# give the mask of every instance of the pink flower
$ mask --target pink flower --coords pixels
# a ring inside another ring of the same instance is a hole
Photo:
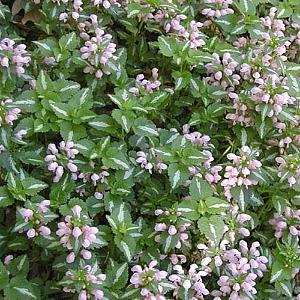
[[[80,218],[80,214],[82,210],[82,209],[79,205],[75,205],[72,209],[72,211],[74,215],[75,216],[79,218]]]
[[[88,299],[87,296],[87,292],[84,290],[83,290],[79,293],[78,300],[87,300]]]
[[[66,258],[66,262],[69,263],[69,264],[74,262],[75,260],[75,256],[74,252],[71,252]]]
[[[32,238],[36,236],[36,232],[35,229],[31,229],[27,231],[27,236],[28,238]]]
[[[30,209],[21,208],[20,210],[20,214],[21,214],[25,221],[26,222],[28,222],[33,216],[33,211]]]
[[[4,260],[4,263],[6,266],[10,264],[8,263],[12,262],[10,261],[13,260],[14,256],[13,258],[13,255],[7,255]]]
[[[171,235],[175,235],[177,232],[177,230],[175,226],[173,225],[171,225],[168,230],[168,233]]]
[[[91,292],[93,293],[92,294],[95,296],[95,300],[99,300],[103,299],[104,295],[103,291],[99,290],[95,290]]]
[[[40,234],[44,236],[49,236],[51,234],[51,230],[47,227],[45,226],[41,226],[39,229]]]
[[[81,254],[85,260],[87,260],[91,259],[92,255],[90,251],[87,250],[83,250],[82,249]]]
[[[80,228],[79,227],[75,227],[72,232],[72,233],[75,238],[76,239],[80,238],[78,237],[82,235],[82,232]]]
[[[160,231],[165,231],[167,229],[167,225],[164,223],[159,223],[155,225],[155,231],[159,232]]]

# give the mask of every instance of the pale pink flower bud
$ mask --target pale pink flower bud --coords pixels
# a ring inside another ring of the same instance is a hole
[[[290,186],[294,185],[296,182],[296,180],[294,176],[292,176],[288,178],[288,182]]]
[[[13,260],[14,256],[13,258],[13,255],[7,255],[4,260],[4,263],[6,266],[9,265],[10,261]]]
[[[79,18],[79,13],[78,13],[74,11],[72,13],[72,17],[75,21],[76,20]],[[79,299],[82,300],[84,299]],[[86,299],[86,298],[85,297],[85,299]]]
[[[85,260],[87,260],[91,259],[92,255],[90,251],[87,250],[83,250],[82,249],[81,254]]]
[[[156,209],[154,213],[156,215],[154,216],[159,216],[159,215],[163,214],[163,210],[159,209]]]
[[[171,225],[168,230],[168,233],[171,235],[175,235],[177,232],[177,230],[175,226],[173,225]]]
[[[185,280],[182,285],[183,286],[185,290],[189,290],[191,288],[191,284],[190,280]]]
[[[159,232],[160,231],[164,231],[168,228],[167,227],[165,223],[159,223],[155,225],[155,231]]]
[[[95,290],[91,292],[94,294],[95,298],[95,300],[99,300],[103,299],[104,295],[103,291],[99,290]]]
[[[81,229],[79,227],[75,227],[72,232],[72,233],[76,240],[77,239],[79,238],[79,237],[82,233]]]
[[[41,235],[44,236],[49,236],[51,234],[51,230],[47,227],[45,226],[41,226],[39,229]]]
[[[214,76],[216,80],[220,81],[221,80],[223,75],[221,71],[217,71],[219,72],[216,72]]]
[[[220,256],[216,256],[214,259],[215,265],[216,267],[220,267],[222,264],[223,263],[221,257]]]
[[[250,155],[251,153],[251,149],[247,146],[243,146],[241,149],[243,153],[247,154],[245,155]]]
[[[3,57],[1,61],[0,59],[1,65],[1,66],[6,67],[8,68],[9,66],[9,61],[7,57]]]
[[[103,5],[104,8],[107,9],[111,7],[111,5],[109,1],[108,0],[104,0],[102,5]]]
[[[240,228],[239,231],[240,235],[241,233],[242,235],[248,237],[246,236],[250,236],[250,231],[248,229],[244,228]]]
[[[87,292],[84,290],[83,290],[79,293],[78,300],[87,300],[88,299],[87,296]]]
[[[78,169],[77,166],[70,161],[70,162],[67,163],[67,166],[70,171],[74,173],[77,172]]]
[[[69,263],[69,264],[74,262],[75,260],[75,256],[74,252],[71,252],[66,258],[66,262]]]
[[[62,176],[64,172],[64,170],[62,166],[58,166],[56,169],[56,176],[58,177],[62,177]]]
[[[48,165],[48,170],[51,171],[55,171],[58,166],[58,163],[57,162],[53,162]]]
[[[30,220],[33,216],[33,211],[30,209],[21,208],[20,211],[20,213],[25,220],[28,221],[29,218]]]
[[[94,196],[97,200],[102,200],[104,196],[103,197],[103,193],[97,192],[96,193],[95,191]]]
[[[48,146],[48,150],[54,155],[58,154],[58,150],[55,144],[49,144]]]
[[[81,214],[82,209],[79,205],[75,205],[72,209],[73,214],[79,218],[80,216],[80,212]]]
[[[54,155],[48,155],[45,157],[45,161],[48,162],[56,161],[56,156]]]
[[[251,216],[247,214],[239,214],[237,217],[237,219],[239,223],[243,223],[247,221],[250,221],[251,220]]]
[[[27,231],[27,236],[28,238],[32,238],[35,237],[36,233],[35,229],[31,229]]]
[[[207,266],[211,261],[211,258],[209,257],[205,257],[207,258],[203,258],[201,261],[201,265],[203,266]]]
[[[297,234],[300,233],[295,226],[291,226],[289,229],[291,234],[294,236],[295,236],[299,235]]]

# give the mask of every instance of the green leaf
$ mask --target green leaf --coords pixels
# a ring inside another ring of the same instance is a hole
[[[236,186],[231,189],[231,193],[233,197],[234,200],[237,201],[238,204],[241,210],[244,211],[249,200],[251,196],[251,192],[249,188],[248,189],[244,186]]]
[[[43,190],[49,186],[45,183],[32,177],[27,177],[23,180],[22,181],[22,185],[26,194],[31,196],[35,195],[42,190]]]
[[[9,281],[9,274],[8,272],[2,263],[1,261],[0,264],[0,290],[4,289],[8,285]]]
[[[128,265],[127,263],[119,264],[111,260],[109,265],[108,266],[106,274],[107,275],[106,284],[107,284],[109,288],[115,289],[117,290],[122,288],[125,287],[128,279]]]
[[[214,22],[220,26],[223,30],[224,32],[229,33],[231,32],[236,25],[237,23],[238,18],[237,17],[235,14],[228,14],[230,15],[221,16],[221,17],[216,19]]]
[[[125,257],[127,261],[131,261],[131,259],[135,254],[136,244],[135,239],[129,236],[122,236],[116,235],[114,240],[117,246],[121,252]]]
[[[66,140],[78,141],[78,140],[87,136],[87,134],[85,126],[83,125],[74,124],[69,121],[64,121],[59,124],[60,129],[60,133],[63,139]]]
[[[35,293],[35,291],[31,283],[27,281],[24,277],[21,277],[17,276],[19,277],[14,277],[10,282],[10,287],[5,289],[4,288],[4,293],[7,297],[9,299],[20,300],[24,300],[24,299],[28,300],[33,299],[38,299],[38,297]]]
[[[95,129],[106,132],[111,133],[112,133],[115,131],[114,126],[114,122],[113,118],[108,115],[102,114],[104,115],[99,115],[87,123]]]
[[[36,100],[36,96],[35,91],[30,91],[26,90],[16,98],[16,100],[9,105],[7,106],[10,107],[16,107],[21,109],[27,112],[35,112],[39,110],[40,108],[40,104],[38,104]]]
[[[135,113],[131,111],[122,110],[118,109],[114,109],[112,113],[112,117],[116,120],[116,122],[120,124],[127,134],[130,130],[136,117]]]
[[[140,135],[141,136],[152,137],[159,136],[159,134],[156,127],[154,123],[151,122],[151,121],[144,118],[139,118],[135,120],[133,128],[136,134]]]
[[[230,203],[226,201],[219,198],[213,197],[208,197],[205,199],[205,203],[207,207],[207,211],[212,214],[218,214],[225,211],[230,207]]]
[[[173,73],[172,71],[172,76],[175,80],[175,91],[180,90],[184,88],[190,83],[192,75],[191,73],[186,71],[182,72],[174,71]]]
[[[287,296],[291,299],[293,295],[293,289],[290,281],[276,281],[275,283],[275,287],[277,291],[280,291],[283,295]]]
[[[13,198],[9,192],[7,188],[8,187],[0,187],[0,207],[6,207],[14,203],[14,199]]]
[[[119,205],[114,206],[112,212],[112,218],[117,221],[116,222],[120,224],[124,223],[129,224],[132,222],[130,214],[127,208],[126,207],[124,202]]]
[[[284,3],[282,4],[277,7],[276,17],[279,18],[285,18],[289,17],[293,14],[293,10],[292,7],[286,5],[284,5],[289,3]]]
[[[247,15],[255,15],[256,11],[256,9],[255,4],[253,0],[241,0],[237,3],[236,4],[237,6],[240,11],[244,16],[245,12]]]
[[[174,39],[172,38],[161,36],[159,36],[158,41],[159,48],[161,52],[164,56],[171,57],[173,56],[174,52]]]
[[[8,249],[12,251],[23,251],[27,250],[29,245],[28,244],[28,238],[27,238],[23,236],[17,236],[8,243]],[[17,223],[16,226],[18,226]]]
[[[39,94],[44,95],[46,91],[48,91],[52,90],[52,82],[48,74],[43,70],[42,69],[37,79],[36,85],[36,89]]]
[[[37,45],[42,55],[46,56],[51,55],[53,54],[53,50],[56,49],[58,49],[58,45],[57,41],[53,38],[48,38],[46,39],[37,41],[33,41],[34,44]]]
[[[53,101],[49,101],[49,105],[50,107],[53,111],[57,117],[62,119],[67,120],[70,118],[71,113],[71,109],[70,105],[63,103],[58,103]]]
[[[168,173],[169,179],[171,186],[172,189],[174,189],[181,185],[188,179],[189,175],[188,169],[184,167],[180,167],[177,163],[172,163],[174,164],[170,164],[168,168]]]
[[[188,166],[193,165],[198,165],[202,162],[205,162],[207,159],[207,157],[202,154],[201,151],[195,148],[191,147],[186,147],[182,152],[182,160],[181,158],[182,163]]]
[[[192,198],[192,199],[197,201],[201,199],[204,199],[208,197],[213,195],[212,189],[211,188],[207,182],[207,181],[203,179],[196,176],[192,179],[192,181],[189,188],[190,194]]]
[[[201,232],[210,240],[215,242],[215,244],[218,244],[221,239],[222,238],[225,224],[224,223],[220,218],[219,216],[212,216],[209,218],[205,217],[201,217],[198,222],[198,227]]]
[[[199,218],[199,214],[197,211],[198,204],[194,201],[190,201],[186,200],[187,201],[182,201],[178,206],[177,211],[181,213],[183,217],[184,217],[190,220],[196,220]]]
[[[130,168],[130,164],[127,159],[125,155],[119,149],[115,147],[109,147],[106,152],[105,155],[102,160],[103,160],[103,164],[108,167],[115,169],[129,170]]]
[[[179,235],[177,232],[175,235],[171,235],[167,232],[164,232],[160,234],[160,243],[162,244],[163,252],[165,253],[169,253],[171,249],[174,249],[179,240]]]
[[[73,50],[77,47],[79,43],[79,38],[78,40],[76,33],[74,32],[72,32],[62,36],[59,40],[59,45],[62,50]]]
[[[146,14],[151,12],[151,7],[145,6],[140,5],[142,4],[136,3],[130,3],[128,4],[127,17],[130,18],[131,18],[136,16],[140,14]]]
[[[21,255],[11,261],[7,268],[11,274],[15,276],[20,275],[26,277],[29,270],[29,261],[27,255]]]

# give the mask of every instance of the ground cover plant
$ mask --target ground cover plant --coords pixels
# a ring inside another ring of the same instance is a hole
[[[60,0],[0,0],[0,298],[12,300],[51,299],[97,299],[194,300],[201,299],[224,300],[300,300],[300,11],[299,0]]]

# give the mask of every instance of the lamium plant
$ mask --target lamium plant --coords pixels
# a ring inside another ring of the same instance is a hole
[[[128,300],[300,300],[300,0],[0,0],[0,300]]]

